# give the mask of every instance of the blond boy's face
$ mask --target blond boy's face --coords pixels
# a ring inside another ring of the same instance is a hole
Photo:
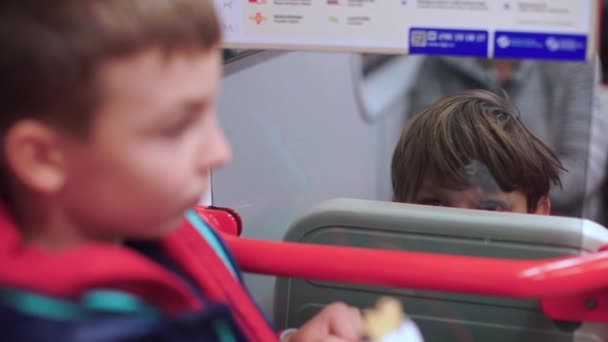
[[[60,197],[67,211],[90,236],[108,237],[112,235],[134,238],[157,238],[170,233],[181,221],[185,211],[197,203],[210,182],[210,170],[227,162],[230,157],[229,147],[218,124],[215,105],[221,74],[221,57],[216,48],[211,51],[188,51],[166,55],[159,51],[148,51],[126,58],[109,62],[100,69],[99,78],[102,104],[95,116],[92,131],[86,143],[67,140],[64,147],[66,164],[66,181]]]
[[[520,191],[506,192],[490,192],[478,187],[470,188],[462,190],[454,190],[448,189],[432,181],[427,179],[423,183],[417,194],[413,198],[412,203],[416,204],[449,207],[465,209],[472,209],[492,211],[522,213],[529,213],[527,199],[524,193]],[[540,214],[548,214],[550,209],[548,199],[540,199],[537,209],[531,213]]]

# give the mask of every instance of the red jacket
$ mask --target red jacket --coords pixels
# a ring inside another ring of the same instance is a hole
[[[97,289],[111,289],[128,292],[169,315],[205,310],[204,303],[186,283],[168,269],[127,247],[91,243],[54,254],[48,253],[34,247],[23,245],[18,229],[6,209],[0,205],[0,287],[18,289],[65,300],[77,300],[89,291]],[[186,221],[173,234],[158,243],[160,250],[189,277],[201,293],[215,302],[225,303],[229,308],[243,334],[251,341],[271,342],[279,339],[244,287],[237,267],[233,273],[199,231]]]

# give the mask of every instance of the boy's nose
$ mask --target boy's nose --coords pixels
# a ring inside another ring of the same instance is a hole
[[[216,145],[214,149],[216,151],[215,156],[212,167],[218,167],[229,162],[232,158],[232,153],[230,145],[225,136],[221,128],[218,125],[216,140],[215,138]]]
[[[232,154],[230,146],[224,134],[224,133],[216,119],[214,118],[210,128],[207,132],[206,137],[203,138],[205,147],[201,150],[205,151],[199,155],[199,169],[207,171],[221,166],[225,164],[231,160]]]

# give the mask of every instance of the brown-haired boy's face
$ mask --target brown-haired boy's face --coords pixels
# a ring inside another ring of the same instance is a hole
[[[447,188],[430,179],[426,179],[423,184],[413,198],[411,203],[416,204],[469,209],[506,212],[523,213],[529,213],[527,199],[524,193],[520,191],[506,192],[489,191],[485,190],[480,187],[473,187],[456,190]],[[549,208],[548,199],[541,199],[537,208],[533,213],[540,214],[548,214]]]
[[[152,50],[118,60],[109,61],[100,68],[98,77],[101,94],[101,105],[95,114],[90,134],[85,141],[63,136],[59,145],[62,158],[63,183],[51,195],[53,199],[51,206],[79,231],[74,233],[100,240],[116,238],[155,238],[165,235],[178,226],[186,210],[197,203],[208,187],[211,169],[225,163],[230,157],[229,147],[218,124],[214,108],[221,74],[221,58],[217,48],[209,51],[176,52],[168,55]]]

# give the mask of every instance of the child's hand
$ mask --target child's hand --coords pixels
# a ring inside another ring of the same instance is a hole
[[[357,308],[351,307],[343,303],[335,303],[326,307],[318,314],[286,339],[290,342],[335,342],[360,341],[363,339],[364,325],[361,313]]]

